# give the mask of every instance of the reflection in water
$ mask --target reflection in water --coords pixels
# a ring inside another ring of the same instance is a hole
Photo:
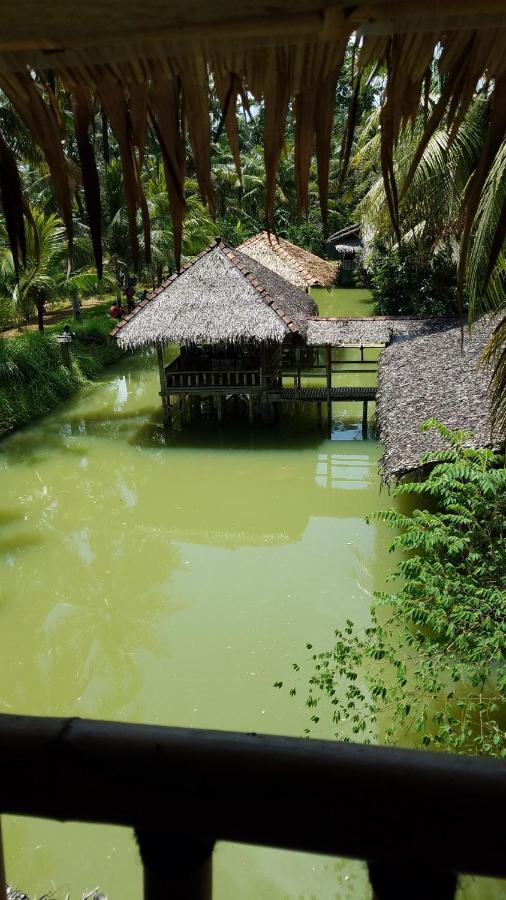
[[[375,441],[328,441],[312,419],[287,414],[279,427],[195,426],[175,434],[162,428],[158,399],[156,359],[126,358],[101,384],[86,390],[56,413],[5,441],[0,448],[0,625],[4,650],[0,657],[0,710],[27,714],[72,715],[132,721],[301,735],[308,722],[302,689],[292,701],[273,689],[273,682],[290,676],[292,662],[303,656],[306,640],[323,647],[348,617],[367,625],[372,590],[381,589],[391,562],[386,551],[389,535],[380,522],[367,527],[363,516],[386,503],[378,489],[377,462],[380,450]],[[30,895],[72,889],[73,897],[98,885],[112,899],[132,900],[140,894],[140,869],[132,836],[127,830],[11,819],[6,822],[6,852],[9,878]],[[369,900],[370,890],[361,864],[249,847],[219,846],[215,865],[216,893],[225,900],[281,900],[287,898]],[[346,422],[361,420],[360,405],[358,410],[334,409],[334,417]],[[317,736],[330,736],[324,725]]]

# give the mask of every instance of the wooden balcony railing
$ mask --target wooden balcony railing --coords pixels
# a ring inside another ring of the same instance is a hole
[[[0,813],[129,826],[135,829],[144,866],[144,900],[209,900],[212,892],[212,852],[215,841],[232,841],[367,860],[377,900],[450,900],[454,894],[457,872],[506,877],[503,831],[493,822],[506,805],[506,762],[400,749],[283,737],[114,723],[110,722],[0,715]]]
[[[230,388],[236,389],[261,388],[261,370],[227,371],[178,371],[169,369],[166,370],[166,389],[169,394],[171,389],[180,391],[184,389],[195,390],[199,388],[211,389]]]

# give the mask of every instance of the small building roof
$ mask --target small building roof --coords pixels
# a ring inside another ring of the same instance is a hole
[[[444,443],[435,431],[421,432],[420,425],[429,418],[435,418],[450,429],[470,431],[473,436],[467,445],[475,447],[499,448],[501,443],[491,424],[489,389],[492,370],[482,362],[482,353],[494,327],[494,317],[485,317],[473,326],[472,331],[464,330],[462,347],[462,334],[460,326],[394,343],[381,354],[378,372],[377,417],[379,438],[385,448],[379,468],[385,480],[395,479],[419,469],[421,456],[444,448]]]
[[[386,317],[312,317],[309,321],[306,341],[309,345],[318,346],[330,345],[335,347],[351,345],[357,345],[372,346],[391,343],[391,341],[404,337],[430,333],[448,328],[454,325],[456,321],[439,318]]]
[[[346,238],[350,238],[355,237],[360,239],[360,235],[361,229],[360,223],[355,223],[337,231],[330,235],[326,242],[334,244],[335,242],[339,242]]]
[[[112,332],[122,348],[134,349],[159,343],[200,344],[232,343],[243,340],[282,342],[291,333],[305,337],[308,319],[316,310],[314,301],[306,294],[254,260],[218,241],[198,256],[177,275],[173,275],[136,307]]]
[[[361,234],[361,225],[357,223],[340,230],[336,232],[327,239],[326,244],[331,246],[338,252],[346,254],[356,254],[362,249],[363,245]]]
[[[241,244],[238,249],[245,254],[261,263],[275,272],[290,283],[299,287],[330,287],[335,283],[337,270],[335,265],[300,247],[283,238],[279,238],[271,233],[263,231]]]

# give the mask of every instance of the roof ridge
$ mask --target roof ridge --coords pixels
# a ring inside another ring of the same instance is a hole
[[[119,331],[137,315],[147,305],[158,297],[160,293],[195,264],[200,259],[204,256],[220,246],[223,242],[218,238],[186,264],[180,268],[179,272],[174,273],[166,279],[156,288],[148,294],[148,296],[134,307],[133,311],[123,318],[117,326],[110,332],[110,336],[116,337]]]
[[[258,279],[254,274],[249,271],[235,255],[235,251],[228,245],[222,241],[217,245],[218,248],[254,289],[262,300],[283,322],[292,333],[300,333],[299,329],[285,311],[275,301],[270,295],[267,289]],[[238,252],[241,252],[238,247]]]

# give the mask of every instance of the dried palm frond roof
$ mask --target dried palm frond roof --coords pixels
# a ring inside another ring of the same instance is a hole
[[[465,329],[463,347],[460,327],[454,327],[443,332],[415,337],[405,341],[395,342],[381,354],[378,372],[377,419],[379,438],[385,448],[380,464],[380,469],[385,480],[399,478],[408,473],[420,469],[420,458],[422,454],[444,449],[444,443],[436,431],[422,432],[419,425],[433,417],[450,429],[470,431],[473,436],[468,446],[498,449],[502,441],[491,425],[489,388],[492,368],[483,364],[482,354],[495,325],[494,317],[485,317],[476,323],[470,333]]]
[[[224,344],[251,340],[259,342],[281,342],[290,334],[305,336],[308,318],[315,312],[315,303],[309,296],[257,262],[218,240],[183,269],[180,274],[173,275],[143,301],[112,332],[122,348],[134,349],[155,344],[174,342],[184,345],[195,344]]]
[[[336,280],[337,270],[335,265],[300,247],[283,238],[278,237],[271,233],[263,231],[242,243],[238,249],[253,259],[257,260],[267,267],[272,269],[291,283],[303,287],[329,287],[334,284]]]
[[[376,317],[312,317],[309,321],[306,341],[309,345],[318,346],[329,345],[335,347],[351,345],[375,346],[383,344],[387,345],[393,340],[397,338],[426,334],[447,329],[455,325],[455,320],[439,318],[391,317],[380,316]]]
[[[349,127],[343,145],[343,168],[349,156],[359,78],[372,64],[379,63],[388,72],[381,110],[381,163],[394,229],[400,231],[392,150],[401,130],[412,122],[430,85],[434,55],[443,85],[442,96],[430,115],[406,185],[412,177],[427,143],[444,116],[453,132],[458,129],[479,82],[489,85],[489,119],[482,153],[467,188],[460,216],[463,246],[467,246],[481,190],[506,130],[506,0],[439,0],[438,4],[417,0],[349,4],[346,0],[283,0],[199,3],[121,0],[90,0],[79,4],[64,0],[19,0],[0,4],[0,85],[44,152],[72,249],[71,195],[75,181],[63,148],[64,121],[59,101],[61,83],[72,98],[74,123],[87,211],[99,272],[101,268],[100,195],[91,131],[93,104],[102,104],[118,142],[123,169],[134,261],[138,256],[137,215],[143,220],[146,253],[149,258],[149,220],[140,175],[149,120],[157,137],[164,162],[174,231],[176,259],[180,259],[184,196],[186,127],[191,141],[194,164],[202,196],[212,211],[209,74],[222,107],[223,121],[237,165],[240,157],[235,109],[238,96],[245,98],[247,90],[264,103],[264,143],[267,225],[272,225],[276,174],[283,147],[286,116],[292,99],[296,118],[295,153],[297,192],[301,212],[307,211],[309,175],[313,147],[316,151],[321,211],[326,223],[330,150],[337,79],[350,35],[355,32],[364,37],[357,61]],[[25,251],[23,216],[28,216],[12,152],[0,135],[0,191],[15,266]],[[506,234],[506,216],[497,223],[498,236]],[[501,247],[502,239],[492,241],[493,255]]]
[[[361,229],[360,223],[355,223],[345,227],[333,233],[327,240],[329,243],[343,239],[343,238],[360,237]]]

